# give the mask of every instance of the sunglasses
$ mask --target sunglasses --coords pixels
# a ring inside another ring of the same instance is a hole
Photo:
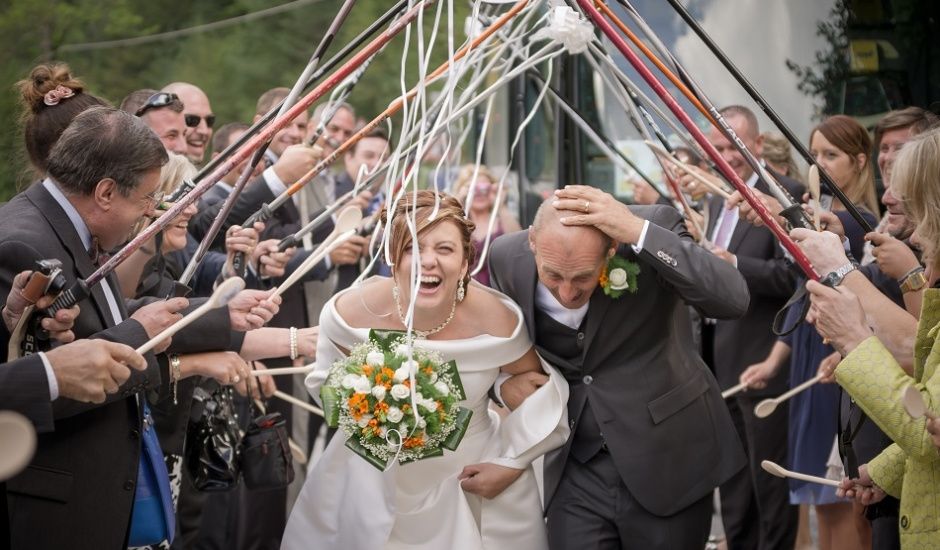
[[[154,94],[135,112],[135,116],[139,117],[146,113],[148,110],[170,106],[174,103],[179,101],[179,97],[175,93],[159,92]]]
[[[183,116],[187,127],[193,128],[197,127],[200,123],[200,121],[204,119],[208,128],[212,128],[217,117],[213,114],[210,114],[204,117],[200,117],[199,115],[191,114],[187,114]]]

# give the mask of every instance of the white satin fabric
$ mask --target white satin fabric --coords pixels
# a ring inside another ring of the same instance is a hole
[[[568,387],[563,377],[551,366],[541,361],[551,379],[504,420],[488,409],[488,391],[497,376],[499,367],[521,357],[531,346],[519,308],[506,296],[476,284],[475,288],[494,293],[518,318],[517,326],[509,339],[483,335],[467,339],[446,341],[422,340],[419,345],[439,351],[446,360],[455,359],[467,397],[461,404],[474,410],[469,428],[456,452],[403,465],[395,464],[383,473],[344,447],[344,433],[337,434],[312,469],[291,514],[280,548],[288,550],[331,549],[382,549],[536,550],[548,547],[541,502],[531,461],[562,444],[568,436],[567,407]],[[367,338],[369,330],[349,327],[335,310],[336,295],[322,308],[316,368],[306,379],[309,391],[319,401],[319,390],[333,361],[344,357],[338,346],[348,349]],[[465,465],[488,462],[526,470],[522,476],[494,499],[485,499],[461,490],[457,477]]]

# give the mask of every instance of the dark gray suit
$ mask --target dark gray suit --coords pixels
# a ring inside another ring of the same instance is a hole
[[[637,293],[610,300],[598,286],[590,300],[587,315],[577,337],[583,344],[578,366],[558,365],[570,383],[568,410],[572,436],[563,448],[546,457],[545,488],[552,548],[582,548],[603,538],[615,547],[632,544],[645,548],[703,547],[708,533],[711,491],[744,466],[744,457],[715,380],[691,345],[688,304],[711,318],[730,318],[742,315],[747,310],[748,294],[744,280],[734,268],[696,245],[686,231],[678,211],[666,206],[630,207],[635,214],[651,221],[642,252],[635,254],[629,246],[621,246],[618,253],[641,264]],[[535,292],[538,274],[526,231],[506,235],[494,241],[489,264],[494,286],[514,299],[522,308],[530,335],[540,353],[559,360],[552,341],[536,330]],[[587,463],[570,456],[580,430],[599,429],[605,444]],[[583,418],[597,418],[594,426],[582,425]]]

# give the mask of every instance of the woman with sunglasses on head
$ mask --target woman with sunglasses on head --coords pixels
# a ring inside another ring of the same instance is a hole
[[[346,447],[345,436],[335,436],[311,472],[292,513],[281,549],[332,548],[507,550],[538,550],[547,547],[545,524],[532,461],[563,443],[568,433],[566,406],[568,387],[563,378],[536,355],[518,307],[506,296],[469,279],[474,256],[470,237],[474,227],[455,198],[425,190],[406,193],[392,208],[388,222],[391,278],[373,277],[334,296],[322,310],[316,368],[306,379],[308,389],[316,399],[334,361],[343,359],[357,343],[368,340],[370,329],[406,331],[406,313],[413,307],[415,346],[441,353],[443,361],[455,360],[467,398],[460,405],[472,410],[469,428],[456,450],[402,465],[391,459],[388,469],[380,470]],[[500,373],[545,372],[548,380],[503,420],[489,409],[488,391]]]
[[[503,234],[521,230],[520,224],[506,205],[507,187],[503,188],[501,196],[497,197],[499,190],[498,181],[486,166],[465,165],[460,170],[452,187],[454,195],[463,205],[475,227],[472,237],[472,241],[476,258],[480,258],[487,245]],[[483,267],[471,277],[483,284],[490,287],[488,263],[483,257]],[[498,208],[497,216],[491,233],[489,229],[491,218],[496,208]],[[472,196],[472,204],[467,207],[467,199]],[[477,264],[470,266],[471,271],[476,270]],[[498,205],[497,200],[501,201]]]

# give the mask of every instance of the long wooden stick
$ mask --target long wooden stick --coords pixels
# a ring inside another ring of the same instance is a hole
[[[730,198],[730,194],[725,190],[706,178],[697,173],[686,164],[670,155],[660,146],[648,140],[645,140],[646,145],[652,149],[655,154],[668,162],[673,166],[681,170],[692,177],[698,182],[707,187],[709,191],[720,196],[726,200]]]
[[[313,414],[323,417],[324,413],[322,409],[316,407],[308,403],[283,392],[278,390],[272,395],[292,404],[300,407]]]

